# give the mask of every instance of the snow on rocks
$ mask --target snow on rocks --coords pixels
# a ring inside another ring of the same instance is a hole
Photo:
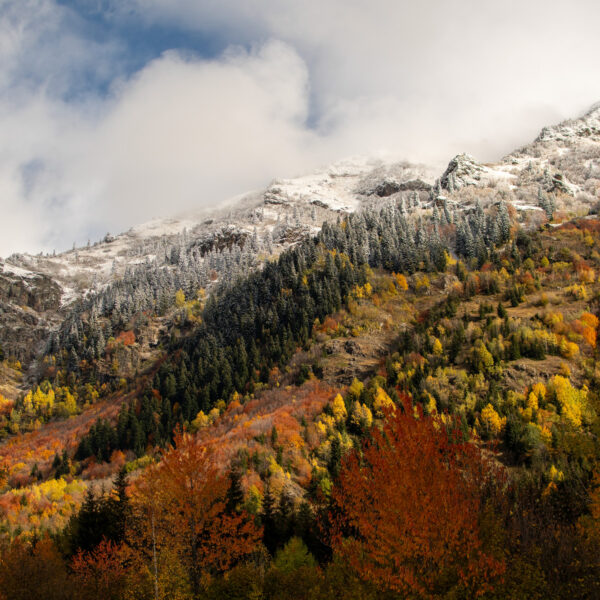
[[[577,119],[572,119],[564,121],[557,125],[548,127],[544,127],[535,142],[541,142],[553,141],[562,142],[578,139],[588,139],[600,141],[600,102],[590,108],[583,116]]]
[[[29,279],[34,278],[38,276],[37,274],[27,269],[22,268],[18,266],[0,261],[0,272],[3,273],[13,275],[25,279]]]
[[[355,188],[360,180],[378,164],[363,158],[353,158],[336,163],[325,169],[319,170],[307,175],[291,179],[275,179],[263,194],[265,203],[273,205],[289,205],[296,204],[313,205],[335,211],[354,212],[361,203],[355,192]]]
[[[476,185],[480,182],[482,173],[484,172],[484,167],[475,160],[471,155],[463,153],[456,156],[450,161],[446,170],[442,175],[440,179],[441,188],[453,191],[471,185]]]

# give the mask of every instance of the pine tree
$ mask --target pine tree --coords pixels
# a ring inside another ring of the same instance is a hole
[[[504,201],[502,201],[499,206],[498,211],[498,227],[500,235],[500,241],[504,243],[509,240],[510,236],[510,219],[506,205]]]
[[[131,518],[131,508],[128,495],[126,491],[127,485],[127,473],[124,467],[118,472],[113,483],[113,491],[110,495],[107,501],[106,508],[110,525],[105,537],[116,543],[121,543],[124,539],[127,526]]]
[[[269,486],[267,484],[262,503],[261,519],[263,527],[263,543],[271,555],[274,555],[277,545],[278,538],[277,533],[277,529],[275,519],[275,499]]]
[[[278,546],[284,545],[291,536],[294,528],[294,518],[295,516],[293,502],[288,492],[285,489],[281,494],[275,516],[276,526],[278,538]]]
[[[328,463],[328,467],[329,471],[334,479],[339,475],[341,464],[342,455],[341,448],[340,440],[338,436],[335,436],[331,442],[331,446],[330,457]]]
[[[229,470],[228,476],[229,478],[229,487],[227,492],[226,505],[226,511],[231,514],[235,513],[242,506],[244,499],[244,494],[241,485],[241,475],[239,469],[234,467]]]

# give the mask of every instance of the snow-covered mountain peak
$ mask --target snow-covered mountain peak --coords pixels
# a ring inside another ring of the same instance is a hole
[[[244,246],[249,239],[255,247],[271,249],[276,253],[308,233],[315,233],[323,221],[338,219],[339,213],[348,213],[383,202],[396,201],[418,212],[431,210],[431,199],[444,197],[459,208],[473,202],[475,197],[492,198],[498,191],[521,212],[538,212],[539,192],[557,195],[560,209],[584,211],[597,200],[600,181],[600,104],[596,104],[582,117],[545,128],[535,142],[513,153],[498,163],[482,164],[466,152],[451,159],[444,172],[428,166],[361,156],[344,159],[297,177],[273,180],[265,189],[246,193],[212,208],[201,209],[168,219],[155,219],[93,244],[51,256],[19,254],[8,258],[2,272],[41,274],[52,278],[62,289],[62,304],[66,305],[120,277],[131,267],[152,261],[170,268],[172,247],[179,248],[194,245],[203,253],[231,249],[232,244]]]
[[[437,174],[434,169],[421,165],[417,165],[405,162],[386,162],[382,160],[363,157],[354,157],[336,163],[301,177],[274,180],[263,194],[266,204],[279,205],[302,206],[311,205],[335,211],[353,212],[370,196],[386,197],[399,192],[410,191],[429,191]]]
[[[555,141],[560,142],[573,141],[571,140],[590,138],[596,141],[600,141],[600,102],[595,104],[580,118],[566,120],[554,126],[544,127],[535,142]]]
[[[312,205],[337,211],[352,212],[358,207],[359,202],[354,192],[359,181],[367,174],[378,166],[379,162],[362,157],[358,157],[340,161],[302,176],[293,178],[274,180],[263,193],[263,197],[266,204],[275,205]]]
[[[71,303],[85,298],[88,304],[139,274],[189,287],[193,284],[208,289],[216,282],[230,279],[260,266],[266,258],[276,256],[291,245],[318,231],[323,222],[337,220],[339,216],[359,210],[394,205],[414,223],[443,209],[448,225],[459,223],[462,215],[479,206],[492,210],[502,202],[514,207],[514,218],[526,227],[535,227],[557,211],[562,217],[597,210],[600,196],[600,104],[596,104],[582,117],[545,128],[536,141],[515,151],[499,162],[482,164],[469,154],[459,154],[451,159],[446,169],[369,157],[354,157],[339,161],[298,177],[275,179],[266,188],[249,192],[212,207],[199,208],[184,215],[151,220],[118,235],[108,235],[101,241],[54,255],[16,254],[0,262],[0,313],[4,315],[4,339],[6,347],[16,356],[30,360],[38,349],[36,344],[72,310]],[[31,325],[33,312],[39,326],[35,339],[22,335]]]

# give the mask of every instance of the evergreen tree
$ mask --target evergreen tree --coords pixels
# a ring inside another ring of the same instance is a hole
[[[499,206],[498,211],[498,228],[500,236],[500,241],[503,243],[509,240],[510,236],[510,219],[506,205],[504,201],[502,201]]]
[[[288,492],[285,490],[280,494],[279,503],[276,511],[275,518],[278,541],[278,546],[284,545],[293,534],[294,526],[294,518],[295,516],[293,502]]]
[[[273,495],[269,486],[267,486],[265,492],[262,503],[262,508],[261,519],[263,527],[263,543],[271,555],[274,555],[278,542],[278,538],[275,517],[275,500]]]
[[[330,457],[328,463],[328,469],[334,479],[338,477],[341,467],[341,462],[342,456],[340,440],[338,436],[335,436],[331,443],[331,448]]]
[[[117,543],[124,541],[126,528],[131,518],[131,508],[128,495],[126,491],[127,483],[127,474],[124,466],[118,472],[113,483],[113,491],[108,497],[106,504],[107,520],[109,524],[105,537]]]
[[[239,469],[234,467],[229,470],[228,476],[230,481],[227,493],[226,504],[226,510],[231,514],[237,511],[243,503],[244,499],[244,495],[241,484],[241,475]]]

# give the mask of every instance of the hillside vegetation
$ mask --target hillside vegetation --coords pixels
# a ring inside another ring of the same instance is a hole
[[[74,316],[71,329],[49,349],[39,380],[28,393],[0,402],[0,424],[8,438],[0,448],[2,495],[0,594],[7,598],[589,598],[599,594],[600,508],[598,359],[597,338],[600,291],[600,220],[584,218],[527,230],[517,227],[504,203],[456,216],[440,210],[415,223],[392,201],[380,209],[356,213],[291,248],[252,273],[214,287],[208,297],[200,290],[175,290],[166,306],[141,300],[138,309],[107,304],[101,313],[91,308]],[[145,327],[168,320],[168,333],[139,366],[127,360]],[[99,345],[108,326],[114,335]]]

